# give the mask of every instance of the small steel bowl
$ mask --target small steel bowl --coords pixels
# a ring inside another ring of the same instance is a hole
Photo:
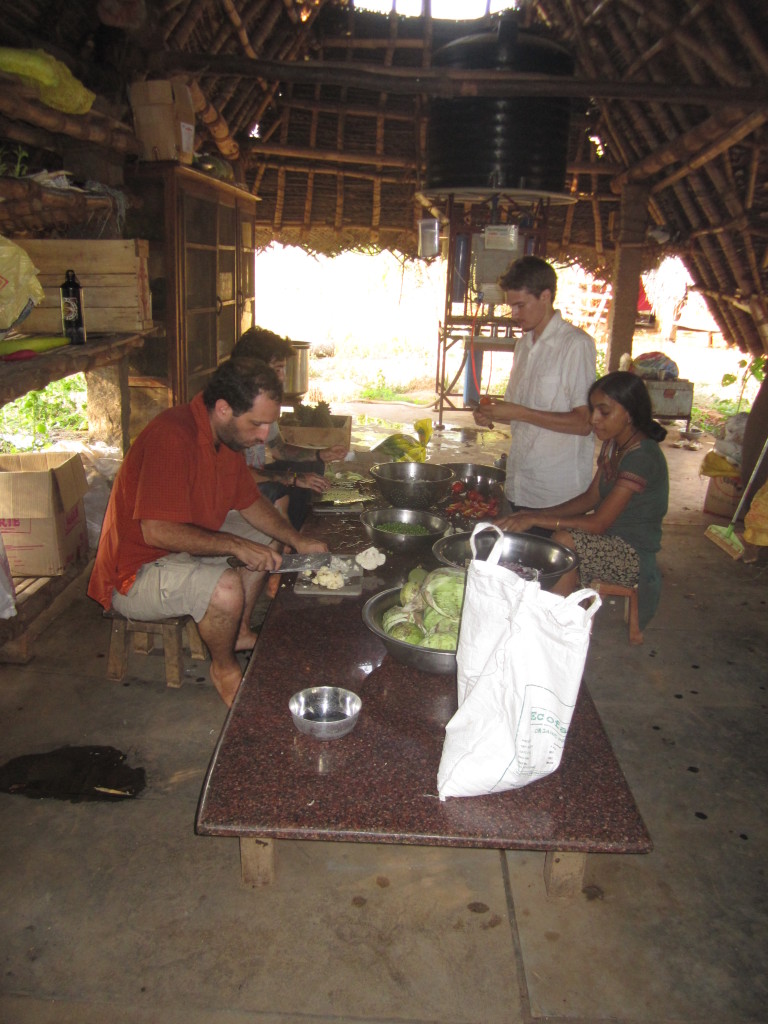
[[[543,590],[551,590],[559,578],[578,566],[578,557],[572,550],[547,538],[531,534],[504,532],[504,541],[500,561],[517,563],[537,571],[537,578]],[[443,537],[434,544],[432,550],[437,560],[443,564],[466,568],[472,557],[470,542],[471,532],[464,532]],[[496,530],[481,531],[475,538],[477,557],[481,560],[486,560],[498,537]]]
[[[433,545],[445,532],[450,525],[446,519],[422,510],[406,509],[392,507],[366,511],[361,514],[360,519],[370,540],[376,545],[393,551],[411,554],[431,551]],[[394,533],[380,528],[382,524],[397,523],[424,527],[427,532],[415,534],[411,533]]]
[[[461,481],[469,489],[475,490],[486,496],[500,496],[503,492],[503,488],[506,478],[506,472],[499,468],[479,464],[467,463],[453,464],[446,464],[453,472],[456,480]]]
[[[369,471],[383,497],[393,506],[406,509],[427,509],[434,505],[447,495],[455,478],[453,472],[446,466],[431,463],[400,462],[375,464]]]
[[[339,687],[329,686],[317,686],[299,691],[289,699],[289,708],[295,726],[300,732],[321,740],[333,740],[348,734],[355,727],[362,705],[361,697],[351,691]]]
[[[390,655],[399,663],[427,672],[438,674],[448,674],[456,671],[456,653],[451,651],[442,651],[413,645],[389,636],[382,628],[381,619],[384,612],[399,602],[401,587],[395,587],[380,592],[369,599],[362,609],[363,622],[381,641]]]

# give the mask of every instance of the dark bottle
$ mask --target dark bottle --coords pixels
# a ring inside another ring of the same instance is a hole
[[[66,270],[64,283],[60,286],[62,323],[63,332],[68,338],[70,344],[84,344],[86,340],[86,334],[83,311],[83,297],[81,287],[73,270]]]

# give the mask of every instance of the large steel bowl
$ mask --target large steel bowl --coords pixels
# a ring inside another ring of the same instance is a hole
[[[383,497],[395,507],[407,509],[427,509],[434,505],[447,495],[454,480],[454,474],[448,467],[429,463],[401,462],[376,464],[369,471]]]
[[[369,599],[362,609],[363,622],[382,642],[390,655],[401,664],[427,672],[438,674],[447,674],[456,671],[456,652],[419,647],[391,637],[386,634],[381,625],[381,616],[390,608],[399,603],[400,587],[395,587],[380,592]]]
[[[559,578],[578,566],[578,557],[572,550],[547,538],[525,533],[504,532],[503,548],[499,562],[508,562],[536,570],[538,582],[544,590],[551,590]],[[434,544],[432,550],[439,563],[466,568],[472,557],[470,542],[471,532],[464,532],[443,537]],[[493,548],[498,536],[495,530],[488,529],[474,537],[478,559],[485,560]]]
[[[448,520],[426,511],[393,507],[362,512],[360,519],[370,540],[376,545],[394,551],[409,554],[417,554],[431,551],[433,543],[445,533],[449,526]],[[391,523],[395,523],[405,527],[422,527],[426,532],[420,533],[394,532],[380,528]]]
[[[448,463],[447,466],[453,471],[455,478],[465,484],[468,489],[476,490],[485,496],[492,496],[501,495],[505,481],[506,475],[504,471],[495,467],[471,463]]]

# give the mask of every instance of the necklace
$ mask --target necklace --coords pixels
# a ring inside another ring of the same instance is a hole
[[[639,430],[635,430],[628,440],[621,446],[617,446],[616,450],[617,454],[622,454],[629,447],[631,443],[634,439],[640,432]]]

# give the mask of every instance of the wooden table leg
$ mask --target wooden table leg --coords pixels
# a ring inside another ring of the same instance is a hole
[[[544,878],[547,895],[554,897],[572,897],[581,893],[586,865],[586,853],[549,851],[545,855]]]
[[[275,871],[276,849],[274,839],[260,839],[248,837],[240,837],[241,877],[243,884],[256,888],[271,884],[275,877]]]

